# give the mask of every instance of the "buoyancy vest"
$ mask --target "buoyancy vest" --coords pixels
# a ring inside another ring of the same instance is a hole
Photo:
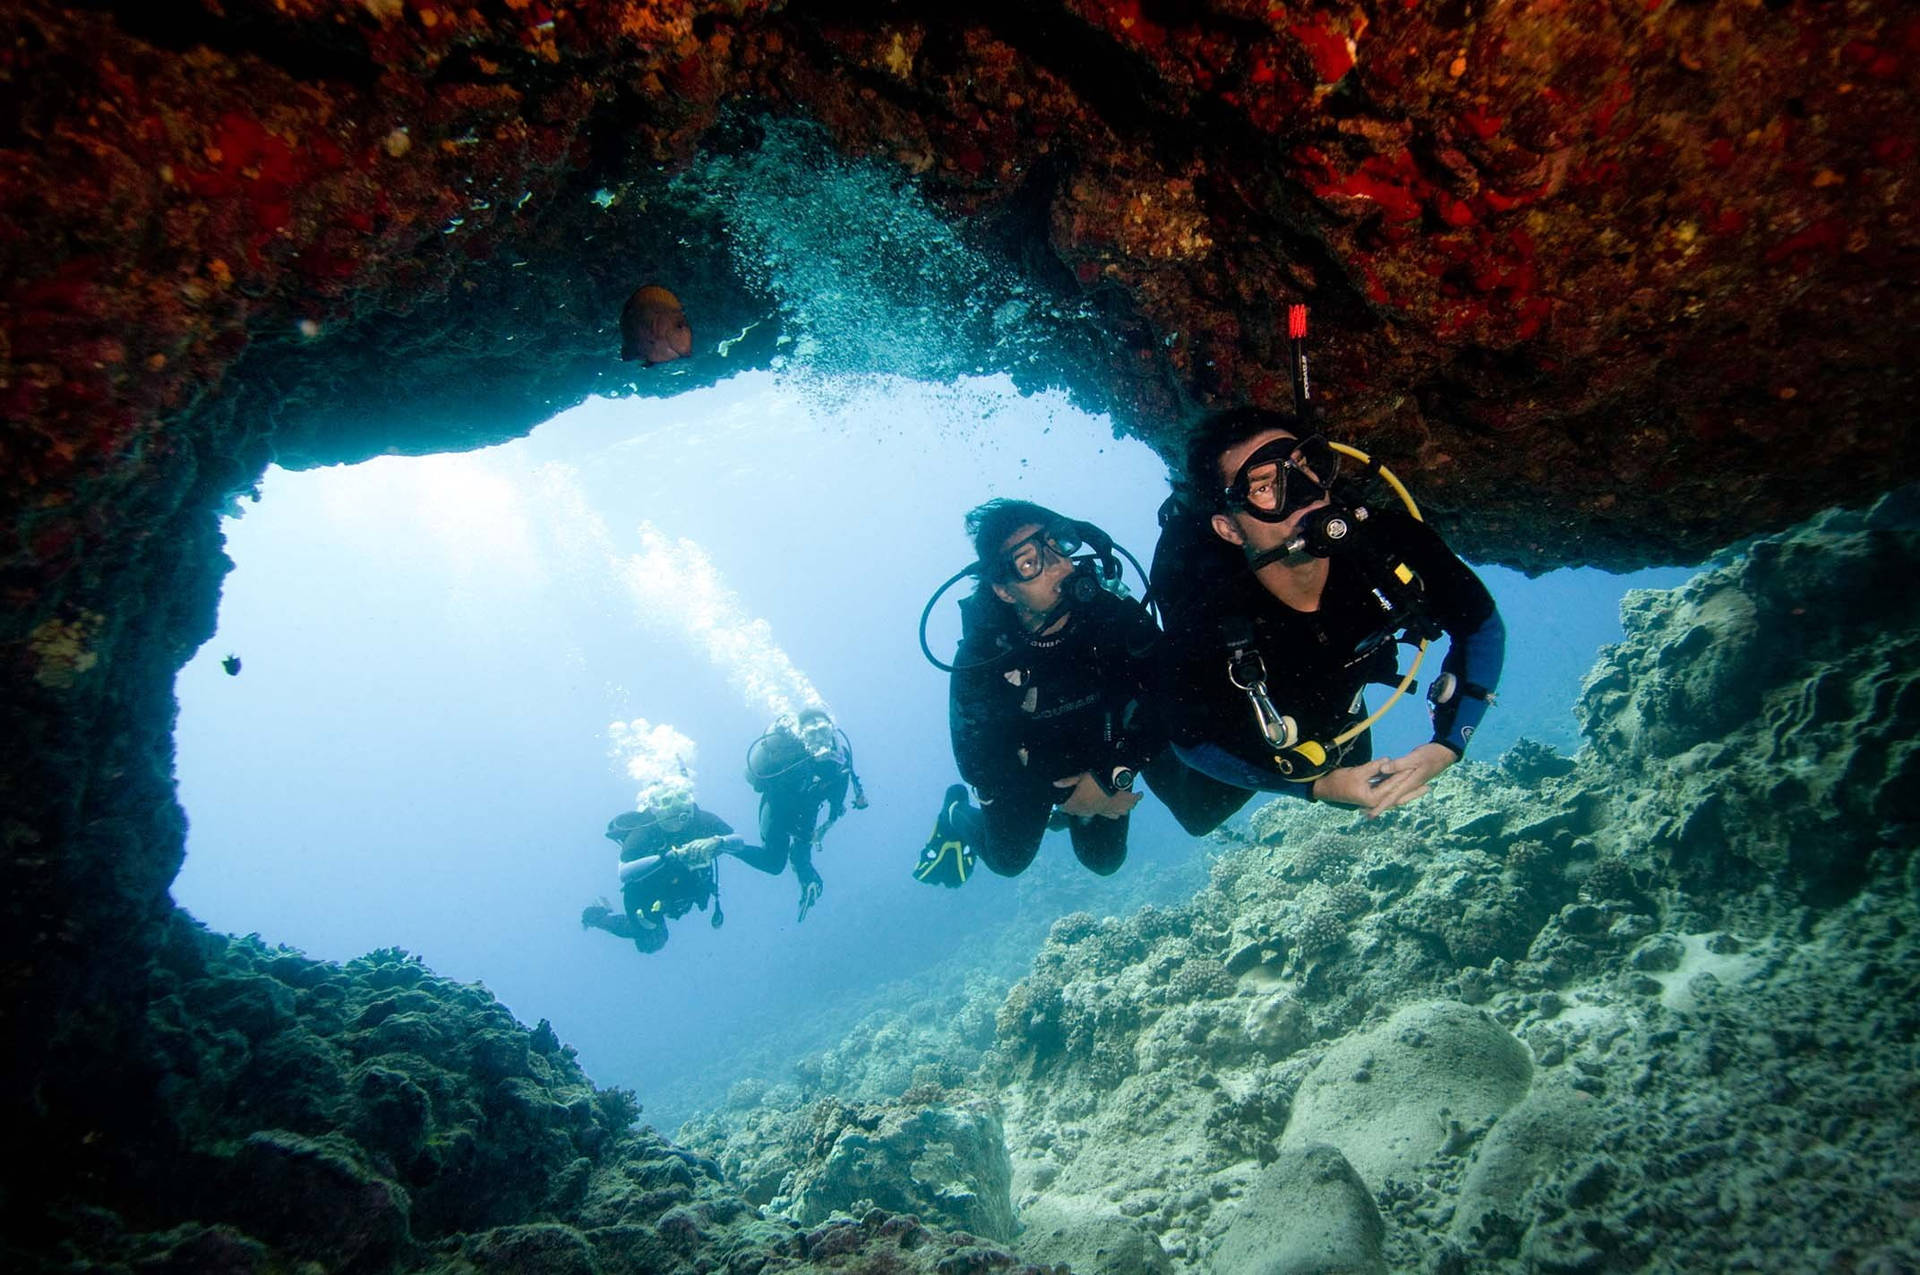
[[[989,795],[1015,785],[1049,788],[1055,778],[1123,763],[1138,767],[1151,744],[1140,708],[1149,651],[1159,634],[1139,602],[1104,591],[1074,609],[1062,630],[1040,638],[1021,631],[1012,608],[984,590],[961,601],[962,639],[955,661],[950,709],[956,759],[964,778]]]

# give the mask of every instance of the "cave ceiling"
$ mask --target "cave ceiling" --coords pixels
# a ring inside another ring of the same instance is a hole
[[[834,164],[890,175],[903,200],[934,209],[983,266],[975,280],[909,263],[885,325],[917,307],[965,347],[955,367],[899,368],[882,340],[824,352],[837,371],[1010,372],[1023,387],[1057,384],[1163,450],[1208,406],[1290,402],[1283,316],[1292,302],[1312,307],[1316,392],[1335,430],[1412,470],[1435,513],[1472,555],[1531,567],[1680,560],[1909,478],[1915,310],[1912,212],[1920,20],[1901,4],[1776,2],[1446,3],[602,3],[247,0],[66,6],[23,0],[5,17],[5,367],[10,578],[43,587],[124,534],[125,488],[151,481],[191,499],[246,486],[270,457],[295,465],[480,444],[519,433],[589,393],[668,394],[779,358],[807,303],[746,252],[728,199],[771,126],[790,149],[788,200]],[[678,290],[702,341],[674,374],[617,361],[619,302],[644,281]],[[190,451],[196,478],[162,475]]]

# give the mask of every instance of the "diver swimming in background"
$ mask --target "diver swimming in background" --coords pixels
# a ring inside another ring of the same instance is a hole
[[[747,752],[746,778],[760,796],[759,831],[769,861],[781,864],[791,861],[800,890],[797,920],[803,921],[822,893],[823,883],[811,860],[829,830],[845,813],[850,786],[853,810],[865,810],[869,804],[862,783],[854,770],[851,744],[824,708],[813,706],[775,720]],[[822,805],[829,810],[824,825],[818,820]]]
[[[1360,451],[1327,441],[1295,415],[1243,407],[1210,416],[1192,434],[1177,492],[1163,507],[1151,587],[1167,633],[1156,699],[1193,784],[1217,793],[1218,823],[1258,790],[1355,805],[1373,817],[1426,794],[1429,782],[1460,757],[1492,701],[1504,660],[1505,630],[1493,599],[1479,577],[1424,523],[1399,482]],[[1452,641],[1441,672],[1430,684],[1434,737],[1401,757],[1373,760],[1364,689],[1371,682],[1408,689],[1413,675],[1398,673],[1397,641],[1425,642],[1445,632]],[[1394,485],[1408,510],[1370,509],[1338,476],[1343,454]]]
[[[778,874],[785,865],[785,855],[776,859],[763,847],[745,845],[723,819],[696,806],[685,783],[667,782],[649,791],[637,810],[622,813],[610,821],[605,835],[621,847],[619,867],[623,908],[617,912],[603,900],[587,907],[581,913],[581,927],[599,929],[632,942],[642,953],[658,952],[667,943],[667,921],[680,919],[696,906],[705,911],[711,903],[714,929],[725,923],[719,901],[718,856],[728,854],[765,873]]]

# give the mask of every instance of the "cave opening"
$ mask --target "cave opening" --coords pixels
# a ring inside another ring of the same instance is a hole
[[[930,592],[968,558],[961,515],[989,495],[1025,496],[1100,524],[1143,560],[1150,559],[1166,467],[1150,449],[1057,394],[1021,395],[1004,376],[945,382],[754,373],[667,399],[593,399],[510,444],[304,471],[275,470],[226,523],[231,573],[216,635],[179,674],[178,782],[191,827],[175,900],[206,922],[337,961],[399,945],[445,976],[483,982],[526,1022],[549,1018],[598,1082],[635,1088],[662,1129],[722,1099],[732,1079],[784,1080],[803,1056],[827,1050],[870,1009],[905,998],[933,1002],[982,978],[1010,984],[1056,917],[1077,910],[1120,916],[1143,903],[1178,904],[1206,882],[1207,857],[1154,802],[1138,813],[1129,873],[1095,879],[1056,853],[1014,883],[990,877],[961,892],[927,889],[908,875],[939,793],[953,778],[943,678],[920,658],[913,623]],[[701,804],[751,835],[757,799],[743,778],[743,754],[774,714],[810,692],[826,701],[849,732],[873,805],[836,828],[818,861],[828,892],[804,924],[796,924],[792,876],[723,873],[724,929],[682,922],[665,950],[649,956],[574,923],[583,905],[618,892],[604,822],[632,806],[646,766],[686,764]],[[1615,637],[1622,589],[1677,581],[1678,569],[1622,578],[1581,570],[1534,578],[1487,569],[1517,637],[1506,708],[1486,730],[1485,760],[1524,734],[1573,751],[1572,699],[1599,643]],[[1407,704],[1381,724],[1388,748],[1422,739],[1425,713]],[[958,629],[950,599],[931,622],[935,650],[950,650]]]
[[[1075,511],[1146,557],[1165,467],[1149,449],[1055,395],[1021,396],[1004,377],[929,384],[894,378],[786,378],[762,371],[666,400],[594,399],[515,442],[476,452],[374,459],[355,466],[272,472],[226,526],[232,558],[217,634],[179,676],[178,779],[191,830],[175,900],[219,930],[252,931],[332,960],[398,944],[446,976],[483,981],[528,1022],[548,1017],[601,1081],[637,1087],[664,1119],[679,1087],[711,1100],[703,1072],[767,1035],[768,1007],[792,1006],[791,1054],[824,1047],[879,984],[950,966],[967,937],[1038,925],[1078,906],[1123,908],[1059,871],[1041,902],[1026,889],[933,891],[908,876],[938,796],[952,780],[943,678],[920,657],[914,623],[929,592],[970,557],[961,516],[990,495],[1026,496]],[[682,921],[665,951],[649,956],[576,923],[584,904],[618,892],[606,821],[632,805],[663,750],[634,738],[672,736],[703,804],[752,838],[757,799],[743,778],[743,754],[773,715],[818,694],[847,728],[873,808],[848,814],[817,859],[828,892],[803,925],[796,924],[793,877],[723,870],[724,929]],[[1205,876],[1170,864],[1147,882],[1169,903]],[[929,640],[951,651],[958,623],[950,604],[934,619]],[[1147,859],[1176,857],[1170,835],[1154,838]],[[1015,946],[992,955],[1010,980]],[[900,953],[876,970],[875,950]]]
[[[701,165],[666,180],[598,186],[575,192],[587,232],[568,268],[499,262],[494,281],[444,311],[413,316],[419,332],[458,333],[428,352],[376,322],[327,393],[279,410],[276,467],[248,502],[230,505],[228,579],[216,636],[182,669],[178,790],[191,824],[174,898],[217,930],[254,931],[323,959],[399,945],[443,975],[484,983],[524,1020],[550,1019],[599,1083],[633,1087],[668,1131],[740,1077],[787,1081],[802,1057],[831,1049],[866,1011],[959,995],[970,979],[1006,984],[1023,974],[1048,926],[1067,911],[1122,915],[1144,903],[1179,903],[1206,882],[1207,860],[1156,803],[1136,817],[1133,872],[1103,882],[1044,853],[1018,881],[987,880],[957,894],[916,885],[907,873],[953,775],[943,679],[920,658],[913,620],[935,586],[969,557],[960,519],[988,495],[1023,495],[1103,526],[1144,561],[1152,557],[1163,462],[1089,406],[1087,370],[1105,356],[1085,305],[1063,305],[1058,281],[1015,265],[989,231],[962,235],[909,181],[837,154],[807,124],[730,121]],[[819,863],[828,894],[803,925],[790,877],[735,870],[721,881],[727,926],[681,922],[667,949],[644,957],[575,921],[584,906],[617,893],[609,817],[634,806],[639,739],[671,739],[701,802],[750,835],[756,804],[741,758],[771,717],[815,693],[846,725],[874,803],[830,837]],[[1626,587],[1676,583],[1679,569],[1618,576],[1486,571],[1527,654],[1478,751],[1489,760],[1524,734],[1572,752],[1579,744],[1569,709]],[[613,361],[624,291],[643,281],[670,285],[685,300],[696,346],[689,357],[647,368]],[[521,412],[603,346],[592,399],[506,443]],[[255,383],[291,383],[330,341],[285,346]],[[1381,726],[1383,746],[1403,750],[1424,737],[1425,713],[1409,704]],[[423,356],[465,399],[421,398],[409,382],[410,356]],[[949,651],[957,634],[951,599],[935,614],[932,640]],[[467,361],[465,378],[448,378],[440,357]]]
[[[908,876],[939,794],[953,778],[943,679],[919,657],[913,623],[931,590],[968,558],[961,515],[989,495],[1022,495],[1100,524],[1144,561],[1151,557],[1165,464],[1089,406],[1087,369],[1104,357],[1087,309],[1060,303],[1059,281],[1015,266],[988,234],[964,235],[896,174],[836,155],[809,125],[733,120],[702,164],[670,179],[581,189],[573,291],[552,292],[570,270],[509,257],[477,297],[411,320],[471,367],[469,399],[427,402],[406,381],[418,338],[358,340],[371,394],[344,376],[279,421],[280,467],[226,525],[233,558],[216,636],[179,675],[178,773],[191,831],[174,898],[207,923],[336,960],[399,945],[445,976],[483,982],[526,1022],[549,1018],[598,1082],[635,1088],[662,1129],[721,1100],[733,1078],[789,1081],[803,1055],[826,1052],[872,1008],[959,996],[970,980],[1020,978],[1053,919],[1077,909],[1108,916],[1188,898],[1206,880],[1207,860],[1156,803],[1137,816],[1129,874],[1104,882],[1051,854],[1020,880],[935,892]],[[724,929],[681,922],[666,950],[647,957],[575,923],[583,906],[618,893],[605,821],[634,804],[637,737],[673,739],[704,806],[751,834],[757,800],[741,773],[745,748],[806,687],[847,727],[874,805],[836,828],[818,862],[828,893],[799,925],[792,877],[723,872]],[[1488,760],[1524,734],[1571,752],[1579,744],[1569,708],[1627,586],[1675,583],[1685,572],[1521,574],[1487,570],[1517,636],[1508,705],[1479,749]],[[642,281],[679,292],[696,335],[693,356],[652,367],[616,363],[618,301]],[[515,432],[487,418],[506,401],[524,408],[596,344],[606,349],[589,383],[602,394],[509,442],[465,452]],[[1381,724],[1385,748],[1424,738],[1425,713],[1410,703]],[[950,596],[933,620],[936,650],[958,636]],[[363,464],[326,466],[323,436]]]

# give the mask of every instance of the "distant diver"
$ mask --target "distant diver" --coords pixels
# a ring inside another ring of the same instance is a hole
[[[619,877],[622,889],[622,910],[616,911],[602,900],[582,910],[582,928],[596,928],[632,942],[643,954],[659,951],[667,941],[666,921],[680,919],[696,906],[703,911],[712,906],[711,926],[718,928],[725,922],[719,899],[717,857],[726,853],[765,873],[778,874],[784,866],[784,856],[775,861],[763,847],[744,845],[725,821],[696,805],[686,784],[668,782],[649,791],[636,810],[617,815],[607,826],[606,836],[620,846]]]
[[[624,361],[643,359],[650,365],[662,364],[689,356],[692,351],[692,333],[679,299],[671,291],[657,285],[645,285],[634,291],[625,304],[620,321],[623,344],[620,357]]]
[[[243,663],[237,654],[230,653],[220,661],[222,669],[230,676],[236,676],[240,673]]]
[[[853,810],[865,810],[869,803],[853,764],[851,744],[824,708],[813,706],[775,720],[747,752],[746,779],[761,796],[758,828],[770,863],[791,861],[800,890],[797,920],[803,921],[820,896],[824,885],[811,860],[830,828],[844,815],[850,786]],[[824,825],[818,820],[822,805],[829,810]]]
[[[1458,760],[1491,704],[1504,661],[1505,629],[1493,599],[1480,578],[1427,526],[1400,480],[1362,451],[1326,440],[1314,425],[1303,353],[1304,306],[1289,315],[1295,358],[1295,413],[1238,407],[1206,417],[1192,433],[1175,493],[1162,508],[1151,590],[1167,634],[1158,702],[1178,755],[1203,788],[1215,783],[1242,790],[1220,819],[1259,790],[1357,806],[1373,817],[1426,794],[1430,780]],[[1425,645],[1443,633],[1451,639],[1446,660],[1429,687],[1433,738],[1398,758],[1371,759],[1370,726],[1412,683],[1420,662],[1400,673],[1397,643]],[[1376,477],[1390,485],[1405,510],[1369,506],[1364,485]],[[1363,692],[1373,682],[1395,688],[1380,709],[1368,714]],[[1342,458],[1358,463],[1358,480],[1341,475]]]

